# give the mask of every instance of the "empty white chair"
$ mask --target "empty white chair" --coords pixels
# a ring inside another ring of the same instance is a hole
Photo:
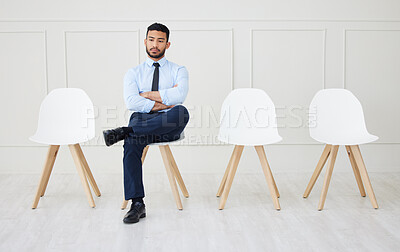
[[[36,133],[29,139],[35,142],[43,144],[50,145],[40,181],[32,207],[34,209],[37,207],[40,197],[44,195],[52,170],[60,145],[68,145],[73,158],[90,205],[92,207],[96,207],[87,181],[88,179],[97,197],[101,195],[81,148],[79,144],[90,140],[95,136],[94,111],[93,105],[89,97],[83,90],[76,88],[60,88],[52,91],[47,95],[41,104],[39,115],[38,125]]]
[[[371,183],[358,145],[375,141],[378,137],[370,134],[366,128],[362,106],[359,101],[349,90],[343,89],[326,89],[318,91],[312,100],[310,107],[309,126],[310,136],[314,139],[325,144],[324,150],[303,196],[304,198],[308,197],[318,177],[326,162],[329,158],[328,166],[319,203],[318,210],[323,209],[338,149],[340,145],[345,145],[361,195],[366,197],[363,182],[367,190],[370,199],[374,208],[379,208],[371,185]]]
[[[269,188],[274,205],[277,210],[281,210],[278,198],[280,196],[266,157],[263,145],[276,143],[282,140],[277,130],[275,106],[270,98],[263,90],[251,88],[233,90],[226,98],[223,103],[221,110],[221,122],[218,139],[223,142],[235,145],[233,152],[217,193],[217,197],[222,195],[219,207],[219,209],[223,210],[238,166],[238,165],[244,146],[254,146],[260,160]]]
[[[146,157],[149,146],[152,145],[159,146],[159,147],[170,184],[175,201],[178,209],[181,210],[183,209],[182,203],[180,198],[178,189],[175,180],[177,181],[180,188],[185,198],[189,198],[189,194],[183,180],[170,148],[169,146],[171,143],[180,141],[185,138],[184,132],[182,132],[179,139],[173,141],[167,142],[153,143],[148,145],[144,148],[141,160],[143,164]],[[125,209],[127,207],[128,201],[124,200],[122,204],[121,209]]]

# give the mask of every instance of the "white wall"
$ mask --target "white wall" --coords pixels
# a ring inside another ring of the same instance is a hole
[[[63,87],[80,87],[86,91],[96,105],[96,138],[84,145],[84,151],[94,172],[121,172],[122,145],[106,148],[101,137],[101,130],[126,124],[128,115],[122,99],[122,78],[127,69],[146,59],[143,43],[147,26],[156,20],[170,27],[172,47],[167,51],[167,59],[188,67],[190,74],[190,91],[185,105],[190,109],[192,117],[186,132],[187,138],[183,144],[172,148],[182,172],[210,172],[223,173],[232,148],[215,141],[218,130],[219,109],[224,97],[234,88],[252,87],[264,89],[272,98],[277,107],[279,130],[284,139],[282,143],[266,148],[273,171],[313,171],[323,147],[309,137],[306,123],[308,105],[316,91],[323,88],[346,88],[352,91],[362,102],[369,131],[380,137],[379,141],[362,147],[367,167],[371,171],[399,171],[400,137],[400,100],[396,99],[400,92],[400,1],[254,1],[166,1],[160,2],[122,1],[0,1],[0,102],[2,110],[0,138],[0,172],[40,172],[46,151],[45,147],[28,141],[28,137],[35,132],[40,102],[51,89]],[[246,149],[239,172],[260,172],[257,158],[254,152]],[[74,172],[73,163],[65,147],[56,163],[56,172]],[[153,147],[145,165],[147,170],[160,171],[161,159]],[[349,171],[349,163],[343,150],[338,157],[337,170]]]

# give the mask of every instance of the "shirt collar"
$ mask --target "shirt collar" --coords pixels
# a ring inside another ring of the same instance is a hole
[[[154,62],[158,62],[160,65],[161,68],[167,61],[166,57],[164,56],[163,58],[157,61],[153,61],[152,59],[148,58],[147,58],[146,62],[148,66],[152,67]]]

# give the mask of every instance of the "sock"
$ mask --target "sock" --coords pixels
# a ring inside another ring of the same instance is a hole
[[[132,199],[132,203],[139,202],[143,204],[144,204],[143,199],[143,197],[137,197],[139,198],[134,198]]]
[[[131,127],[122,127],[123,130],[125,135],[130,135],[128,134],[133,133],[133,128]]]

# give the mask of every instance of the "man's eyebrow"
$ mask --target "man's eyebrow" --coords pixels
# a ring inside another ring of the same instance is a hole
[[[152,36],[148,36],[148,38],[153,39],[165,40],[167,38],[157,38]]]

